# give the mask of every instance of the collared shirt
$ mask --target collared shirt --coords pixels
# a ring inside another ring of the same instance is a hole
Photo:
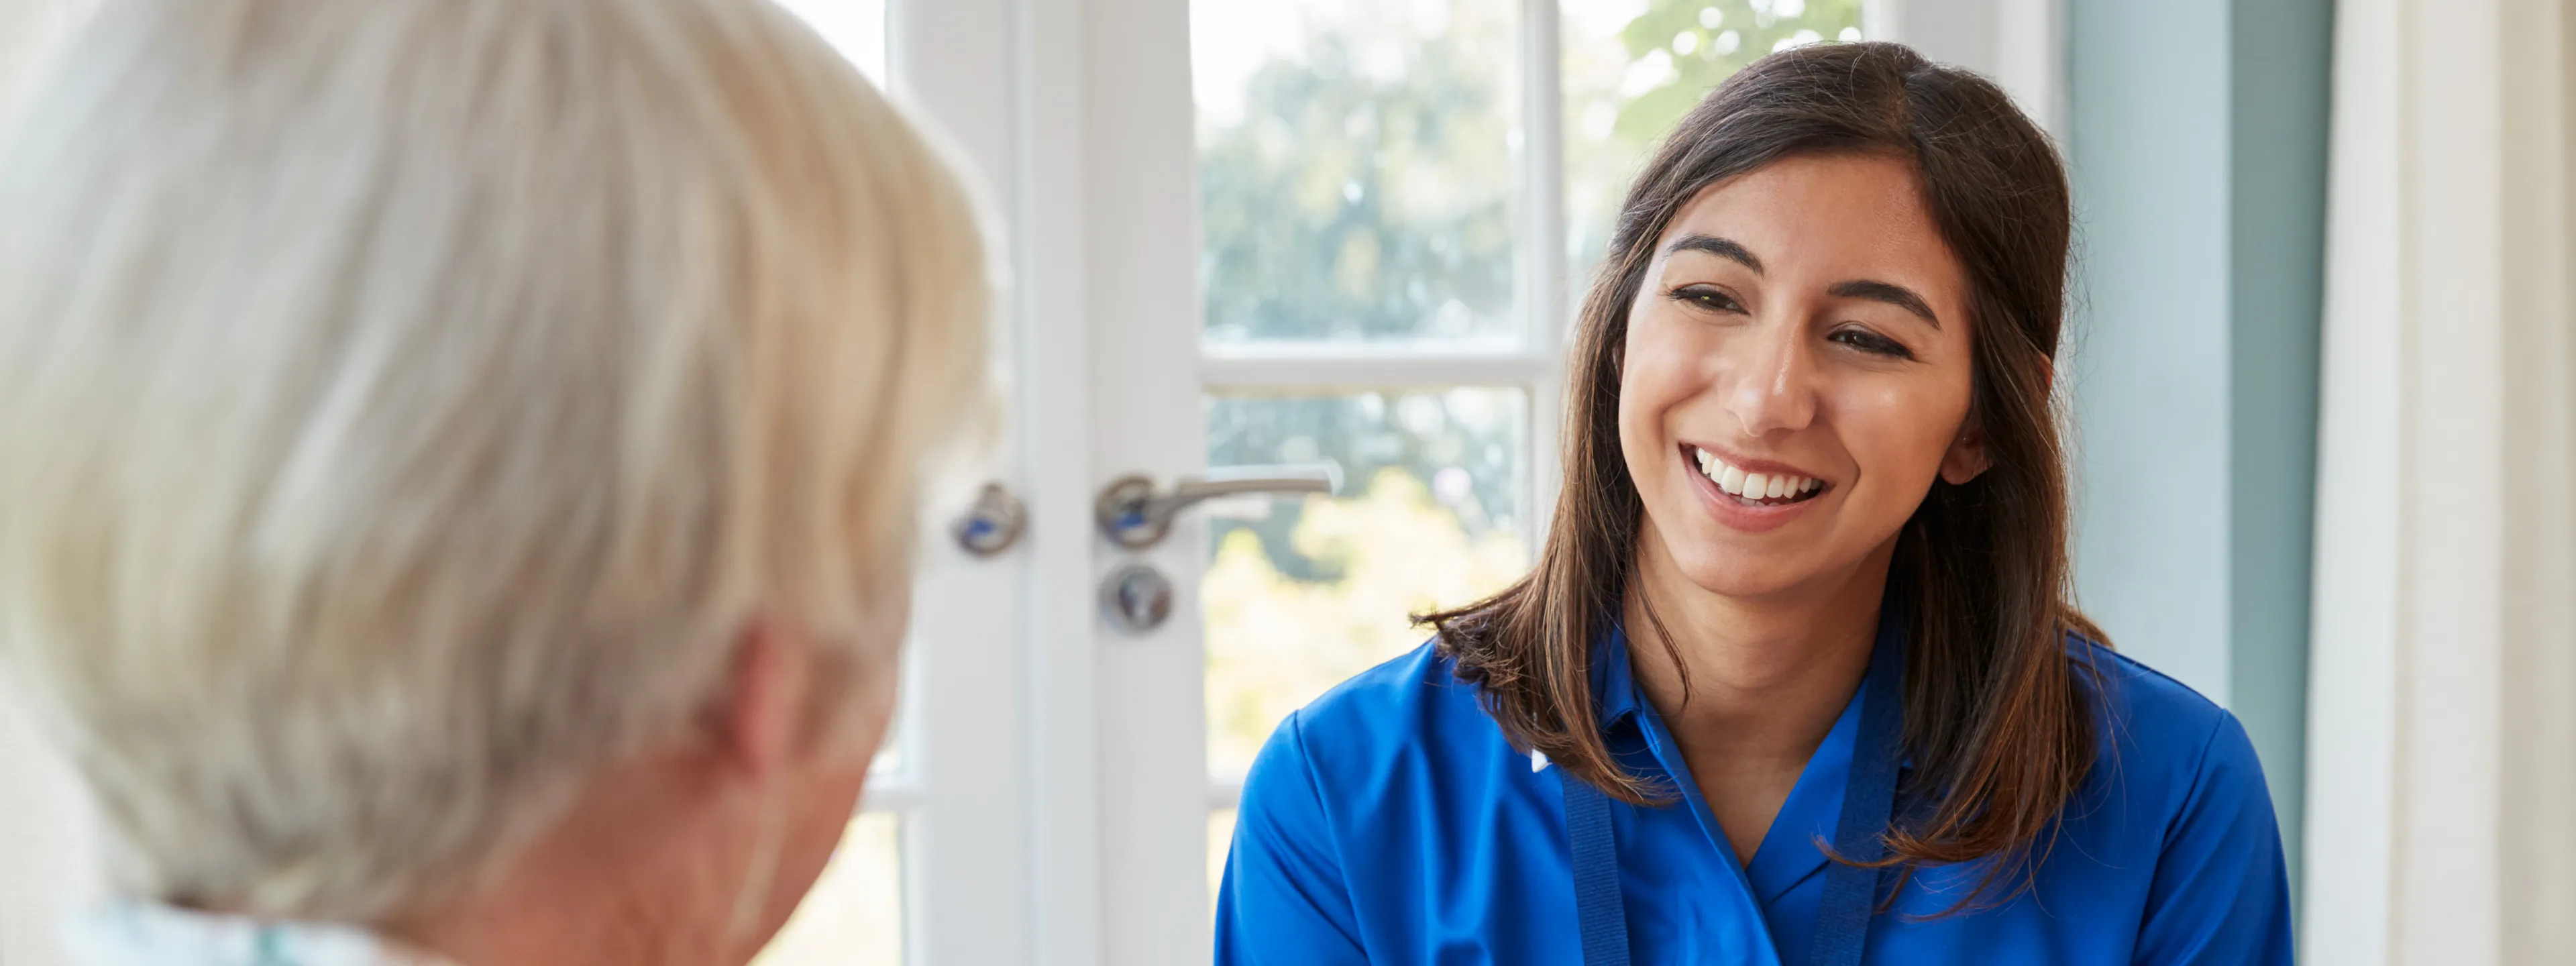
[[[446,960],[382,940],[358,929],[326,924],[273,922],[180,909],[164,905],[128,902],[80,912],[67,922],[63,942],[76,966],[455,966]]]
[[[1561,791],[1545,760],[1513,749],[1447,660],[1428,645],[1350,680],[1285,720],[1248,774],[1218,907],[1216,960],[1221,964],[1574,964],[1582,962]],[[1988,863],[1918,869],[1870,926],[1870,963],[2290,963],[2288,881],[2273,809],[2252,746],[2236,718],[2186,687],[2110,650],[2076,642],[2073,653],[2099,671],[2086,688],[2101,749],[2087,779],[2035,850],[2030,889],[2006,901],[1941,916],[1974,890]],[[1611,806],[1633,962],[1801,966],[1807,958],[1858,723],[1858,700],[1850,701],[1802,773],[1750,862],[1738,862],[1660,716],[1633,682],[1624,637],[1614,632],[1596,649],[1594,685],[1604,738],[1623,764],[1679,794],[1671,806]]]

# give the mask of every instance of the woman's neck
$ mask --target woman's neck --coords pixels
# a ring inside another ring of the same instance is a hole
[[[1710,592],[1681,574],[1649,525],[1639,545],[1637,566],[1623,614],[1635,678],[1698,769],[1704,759],[1720,765],[1736,762],[1773,768],[1804,763],[1831,728],[1866,672],[1893,547],[1882,547],[1844,574],[1761,598],[1737,598]]]
[[[687,846],[695,840],[692,816],[669,812],[671,777],[647,762],[608,768],[581,793],[563,817],[525,846],[492,881],[469,897],[378,925],[383,934],[441,955],[462,966],[513,966],[570,963],[616,963],[640,966],[698,966],[741,961],[748,956],[730,956],[719,910],[729,910],[742,870]]]

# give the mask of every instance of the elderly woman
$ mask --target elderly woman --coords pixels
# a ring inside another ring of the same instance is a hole
[[[815,879],[847,822],[890,714],[921,496],[984,405],[987,287],[978,228],[957,181],[917,134],[823,41],[763,0],[109,0],[29,92],[0,156],[0,655],[99,808],[114,904],[73,931],[84,963],[740,964],[753,957]]]

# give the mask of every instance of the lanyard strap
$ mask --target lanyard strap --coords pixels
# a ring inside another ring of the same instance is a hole
[[[1864,682],[1860,726],[1834,839],[1834,853],[1845,861],[1829,862],[1808,966],[1860,966],[1883,870],[1849,863],[1874,863],[1885,856],[1884,832],[1892,814],[1902,723],[1899,690],[1903,649],[1893,639],[1896,625],[1892,615],[1883,619]],[[1585,966],[1630,966],[1630,954],[1609,798],[1598,788],[1558,768],[1573,862],[1572,869]]]
[[[1567,769],[1557,768],[1564,799],[1573,864],[1573,874],[1585,966],[1629,966],[1629,948],[1609,802],[1603,791],[1587,782],[1571,777]]]
[[[1859,733],[1836,828],[1835,854],[1845,861],[1830,861],[1816,920],[1810,966],[1861,966],[1883,869],[1868,867],[1885,856],[1884,834],[1892,815],[1902,723],[1900,694],[1902,649],[1890,644],[1891,622],[1883,622],[1865,681]]]

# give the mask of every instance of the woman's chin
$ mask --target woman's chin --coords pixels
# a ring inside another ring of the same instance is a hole
[[[1814,562],[1804,560],[1774,559],[1773,555],[1752,555],[1730,552],[1703,554],[1703,559],[1678,561],[1682,574],[1691,584],[1712,595],[1733,599],[1755,599],[1773,597],[1812,583],[1817,574]]]

